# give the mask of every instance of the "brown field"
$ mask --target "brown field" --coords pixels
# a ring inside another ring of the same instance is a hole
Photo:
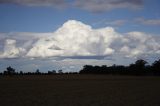
[[[38,76],[13,76],[9,77],[5,76],[0,76],[0,106],[160,106],[160,77],[140,77],[126,76],[92,75],[49,75],[51,76],[43,75]]]

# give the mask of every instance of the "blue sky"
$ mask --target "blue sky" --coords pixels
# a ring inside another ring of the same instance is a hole
[[[144,0],[144,2],[141,9],[133,9],[125,8],[109,10],[103,12],[97,13],[84,10],[80,8],[72,7],[66,7],[59,9],[53,7],[55,6],[29,6],[23,5],[7,4],[9,3],[4,4],[0,4],[0,31],[3,32],[51,32],[56,29],[66,21],[70,19],[78,20],[90,25],[94,24],[93,25],[93,27],[98,27],[107,26],[103,23],[100,23],[99,22],[103,20],[109,21],[122,20],[128,20],[129,22],[121,28],[119,30],[124,32],[128,30],[136,30],[136,29],[133,24],[138,24],[136,23],[132,23],[134,19],[138,18],[153,19],[159,19],[160,15],[160,11],[159,13],[160,7],[159,8],[160,1],[158,0],[152,0],[154,1],[148,0]],[[135,27],[139,26],[141,28],[136,28],[143,31],[158,33],[159,33],[159,31],[157,26],[150,26],[138,25]],[[98,23],[100,24],[95,25],[95,23]],[[152,30],[148,30],[151,29],[152,27]]]
[[[136,59],[141,58],[147,59],[149,61],[159,58],[160,49],[159,45],[160,35],[160,0],[137,0],[133,1],[129,0],[87,0],[89,1],[81,0],[47,0],[43,1],[37,0],[20,0],[22,1],[14,0],[0,0],[0,66],[2,71],[7,65],[11,65],[22,70],[27,67],[29,71],[39,68],[45,71],[49,70],[55,65],[56,69],[64,68],[64,70],[77,70],[84,65],[83,62],[89,64],[99,64],[97,65],[105,64],[110,65],[114,63],[121,64],[125,64],[129,62],[134,62]],[[85,39],[77,40],[81,36],[81,32],[80,34],[81,29],[87,39],[106,39],[105,41],[101,40],[87,41],[83,42]],[[46,42],[45,43],[46,39],[50,39],[52,38],[60,41],[58,42],[54,41]],[[35,48],[40,48],[40,51],[45,52],[52,52],[50,53],[45,53],[41,54],[34,51],[39,51]],[[87,48],[81,47],[79,42],[86,43]],[[64,39],[72,40],[77,42],[71,42],[70,43],[62,39],[64,35]],[[47,47],[52,46],[54,45],[54,51],[50,51]],[[47,60],[46,64],[41,64],[42,59]],[[104,56],[104,59],[98,59],[97,56]],[[19,68],[19,62],[13,63],[15,61],[20,61],[22,65]],[[82,50],[82,54],[76,52],[80,49]],[[38,53],[40,55],[35,58],[34,54]],[[67,29],[71,32],[61,32]],[[130,43],[122,42],[127,39]],[[78,59],[81,59],[82,63],[78,63]],[[71,62],[65,62],[63,61],[66,60],[73,61]],[[68,48],[68,46],[73,46],[73,49]],[[73,33],[74,31],[77,33],[77,37]],[[61,51],[57,51],[57,48],[61,49]],[[87,58],[89,55],[93,59]],[[53,64],[49,61],[54,60]],[[66,55],[65,56],[66,52],[71,52]],[[117,38],[120,42],[116,42]],[[132,50],[132,54],[128,52]],[[97,48],[102,48],[98,51]],[[32,64],[38,64],[36,65],[30,65]],[[71,69],[67,68],[71,66]],[[93,34],[95,37],[92,38]],[[60,43],[63,41],[65,43]],[[144,51],[149,53],[144,53]],[[137,42],[137,45],[134,43]],[[72,20],[74,21],[67,21]]]

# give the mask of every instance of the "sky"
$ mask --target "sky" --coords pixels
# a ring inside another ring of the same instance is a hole
[[[107,65],[109,66],[114,64],[121,65],[127,65],[134,62],[138,59],[144,59],[150,63],[160,58],[160,0],[0,0],[0,72],[4,71],[7,66],[11,66],[19,71],[34,71],[37,69],[44,72],[51,70],[57,70],[61,69],[65,72],[70,71],[79,71],[85,64],[96,65]]]

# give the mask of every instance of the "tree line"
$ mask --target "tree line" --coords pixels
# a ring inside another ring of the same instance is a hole
[[[46,72],[40,72],[38,68],[35,72],[27,72],[19,71],[21,72],[16,72],[16,70],[10,66],[6,68],[6,70],[1,73],[0,74],[1,75],[10,75],[8,76],[17,75],[48,75],[65,74],[101,74],[118,75],[149,75],[160,76],[160,59],[155,61],[150,65],[148,65],[148,62],[144,60],[140,59],[138,60],[134,63],[129,65],[130,66],[116,65],[115,64],[111,66],[104,65],[100,66],[97,66],[87,65],[83,66],[83,68],[78,72],[65,72],[64,74],[63,70],[57,70],[59,71],[54,70]]]
[[[118,75],[138,75],[136,76],[141,75],[154,75],[159,76],[160,74],[160,59],[155,61],[150,65],[147,64],[148,62],[144,60],[140,59],[138,60],[134,63],[129,65],[130,66],[116,65],[109,66],[105,65],[99,66],[85,65],[82,70],[81,69],[79,73],[82,74],[103,74]]]
[[[16,69],[12,68],[14,67],[9,66],[5,69],[7,70],[4,70],[4,71],[0,73],[0,75],[10,76],[17,75],[53,75],[66,74],[78,74],[78,72],[63,72],[63,70],[56,70],[58,71],[54,70],[46,72],[40,72],[40,70],[38,69],[34,72],[25,72],[21,71],[17,72]]]

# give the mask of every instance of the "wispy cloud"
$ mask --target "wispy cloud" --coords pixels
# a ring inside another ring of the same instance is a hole
[[[58,8],[64,7],[66,6],[71,7],[75,7],[86,10],[92,12],[100,12],[107,11],[115,9],[124,8],[130,8],[134,9],[141,8],[143,4],[143,0],[74,0],[70,1],[64,0],[0,0],[1,5],[3,3],[7,3],[20,5],[33,6],[52,6]]]
[[[107,26],[120,27],[128,23],[129,21],[126,19],[121,19],[113,20],[103,19],[99,21],[95,21],[91,24],[95,27],[100,26]]]
[[[160,26],[160,19],[146,19],[142,18],[139,18],[135,19],[135,21],[141,24],[146,25],[156,26]]]
[[[106,22],[107,25],[117,26],[121,26],[125,24],[126,22],[127,24],[127,20],[121,20],[123,19],[119,20],[109,21]]]
[[[86,10],[93,12],[100,12],[107,11],[120,8],[127,8],[131,9],[129,8],[134,9],[141,8],[143,5],[143,0],[76,0],[74,3],[75,6],[80,8]]]
[[[35,6],[53,6],[57,7],[57,8],[62,6],[62,7],[66,5],[66,4],[65,0],[0,0],[0,3],[4,3],[15,4],[20,5]]]

